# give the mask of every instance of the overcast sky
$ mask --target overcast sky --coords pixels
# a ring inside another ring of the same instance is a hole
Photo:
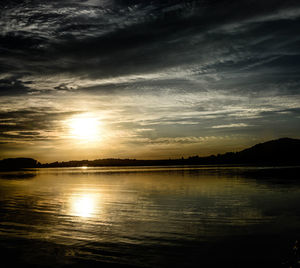
[[[300,138],[300,2],[285,0],[178,1],[106,0],[27,1],[12,0],[0,2],[0,158],[24,156],[36,158],[42,162],[47,161],[114,157],[146,159],[202,155],[239,150],[259,142],[282,137]],[[93,140],[75,139],[69,123],[79,118],[92,118],[97,121],[99,135]]]

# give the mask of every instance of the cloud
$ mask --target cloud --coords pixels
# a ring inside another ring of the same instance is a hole
[[[28,83],[24,83],[18,79],[19,78],[12,76],[14,77],[9,77],[2,79],[0,79],[0,95],[13,95],[23,93],[30,91],[30,82]]]
[[[242,127],[246,127],[250,126],[244,123],[234,123],[236,124],[221,125],[212,126],[212,128],[218,129],[219,128],[238,128]]]
[[[135,143],[152,144],[161,144],[165,145],[174,144],[176,145],[181,144],[195,144],[204,142],[212,137],[200,137],[188,136],[186,137],[168,137],[152,139],[146,138],[140,138],[135,141]]]
[[[71,116],[77,114],[77,112],[70,112],[56,111],[49,107],[42,108],[27,108],[22,110],[4,111],[0,111],[0,139],[2,142],[31,141],[31,142],[39,140],[52,140],[57,138],[61,138],[59,130],[63,127],[60,125],[60,121],[70,117]]]
[[[148,1],[137,0],[41,1],[2,1],[0,28],[0,136],[2,142],[62,141],[66,130],[63,126],[65,120],[79,113],[93,113],[102,120],[111,136],[118,136],[124,147],[127,141],[132,145],[137,138],[148,143],[188,144],[199,143],[194,137],[219,137],[240,135],[244,137],[266,135],[270,133],[293,135],[298,133],[300,101],[300,65],[300,40],[298,32],[300,25],[300,4],[296,1],[269,0],[265,1],[204,1],[200,0]]]
[[[225,80],[229,68],[234,72],[243,68],[257,67],[258,62],[267,63],[290,51],[297,41],[298,18],[297,5],[291,1],[272,1],[272,9],[269,2],[260,3],[256,1],[251,3],[251,10],[256,12],[249,12],[248,1],[234,1],[225,6],[223,2],[216,1],[212,4],[201,1],[152,1],[150,5],[140,1],[131,2],[122,1],[93,3],[77,1],[67,2],[48,2],[40,1],[38,5],[33,2],[18,4],[7,2],[7,8],[2,11],[3,18],[1,22],[4,30],[1,36],[1,49],[6,51],[5,63],[10,66],[22,66],[22,70],[26,69],[31,76],[40,77],[59,74],[72,75],[88,77],[92,80],[114,78],[121,76],[128,77],[127,81],[116,81],[116,83],[132,82],[130,77],[138,75],[151,82],[149,75],[154,72],[164,74],[166,69],[186,65],[195,66],[194,76],[197,80],[197,72],[207,77],[214,74],[223,73]],[[270,18],[278,24],[275,32],[269,25]],[[243,28],[243,33],[231,31],[238,27]],[[265,38],[267,33],[268,40],[257,44],[258,39]],[[52,88],[60,90],[61,80]],[[233,8],[240,12],[232,13]],[[282,36],[283,31],[289,38]],[[224,32],[224,27],[230,30]]]

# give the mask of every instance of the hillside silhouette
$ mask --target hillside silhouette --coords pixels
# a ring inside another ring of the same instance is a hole
[[[224,154],[212,155],[205,157],[193,156],[186,158],[175,159],[155,160],[118,159],[111,158],[107,159],[99,159],[90,161],[88,160],[61,162],[57,162],[41,165],[44,167],[65,167],[88,166],[132,166],[167,165],[206,165],[229,164],[244,164],[263,165],[267,164],[278,165],[295,165],[300,164],[300,139],[282,138],[280,139],[274,140],[254,145],[254,146],[238,152],[229,152]]]
[[[300,139],[282,138],[279,139],[257,144],[252,147],[243,150],[239,152],[229,152],[224,154],[212,155],[204,157],[194,156],[186,158],[175,159],[153,160],[120,159],[112,158],[104,159],[57,162],[41,164],[36,160],[31,158],[13,158],[5,159],[0,161],[0,168],[3,169],[29,168],[40,167],[62,167],[99,166],[142,166],[165,165],[220,165],[224,164],[235,165],[300,165]]]
[[[258,144],[250,148],[244,150],[236,154],[236,159],[242,162],[263,163],[271,162],[276,164],[285,163],[299,163],[300,157],[300,139],[281,138],[281,139],[269,141],[267,142]]]
[[[264,165],[268,164],[273,165],[293,165],[300,164],[300,140],[298,139],[284,138],[279,139],[257,144],[252,147],[243,150],[239,152],[229,152],[224,154],[212,155],[208,157],[200,157],[196,156],[187,158],[187,162],[195,164],[243,164]]]
[[[41,166],[41,165],[37,160],[30,158],[8,158],[0,161],[0,169],[10,169],[29,168],[35,168]]]

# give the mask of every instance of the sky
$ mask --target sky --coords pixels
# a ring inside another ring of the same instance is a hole
[[[300,138],[300,2],[287,0],[232,0],[228,1],[208,0],[195,1],[161,0],[94,0],[36,1],[2,0],[0,4],[0,159],[10,157],[32,157],[42,162],[107,158],[157,159],[207,155],[240,150],[260,142],[283,137]]]

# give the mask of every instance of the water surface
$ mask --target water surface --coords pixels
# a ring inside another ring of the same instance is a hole
[[[230,264],[237,267],[282,266],[293,260],[292,248],[295,240],[300,238],[300,184],[288,176],[294,173],[282,171],[280,177],[271,175],[266,179],[261,172],[244,172],[248,171],[259,171],[263,168],[249,168],[177,167],[173,168],[165,167],[124,168],[82,168],[40,169],[12,172],[2,172],[0,176],[0,242],[2,258],[14,264],[32,267],[85,267],[99,265],[110,266],[165,267],[170,266],[195,267],[203,264],[203,267]],[[277,174],[275,168],[271,174]]]

